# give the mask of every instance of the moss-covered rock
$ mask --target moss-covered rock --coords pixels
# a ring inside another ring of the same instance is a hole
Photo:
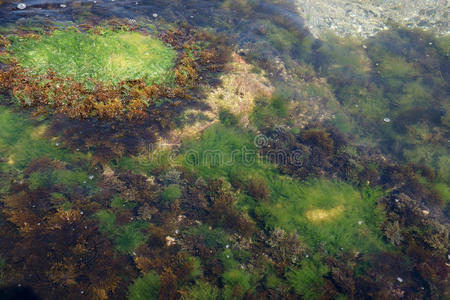
[[[12,55],[22,67],[38,74],[46,74],[49,69],[55,72],[58,76],[69,77],[88,85],[92,80],[115,85],[121,81],[143,79],[148,83],[153,82],[163,83],[174,79],[173,73],[170,77],[168,72],[174,67],[177,53],[171,46],[165,44],[157,38],[138,32],[104,30],[99,34],[88,32],[83,32],[73,29],[56,30],[48,34],[40,36],[28,36],[24,37],[10,36],[11,45],[8,49]]]

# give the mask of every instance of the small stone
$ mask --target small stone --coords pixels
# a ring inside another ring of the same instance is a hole
[[[175,239],[169,236],[167,236],[166,239],[166,245],[169,246],[173,245],[175,243]]]
[[[397,277],[397,281],[401,282],[399,283],[403,282],[403,279],[401,277]]]
[[[18,9],[21,10],[27,9],[25,8],[28,6],[24,3],[19,3],[17,6]]]
[[[386,117],[386,118],[383,119],[383,121],[387,123],[391,122],[391,119]]]
[[[158,16],[158,14],[157,13],[153,13],[152,17],[153,16],[155,18],[159,17]]]

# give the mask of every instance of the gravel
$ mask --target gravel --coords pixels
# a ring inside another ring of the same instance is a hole
[[[449,5],[448,0],[294,0],[298,5],[299,10],[311,32],[317,37],[321,36],[324,32],[331,31],[342,36],[355,36],[363,38],[369,37],[374,35],[379,31],[388,29],[389,22],[393,21],[404,25],[411,28],[418,27],[425,29],[431,29],[441,34],[449,34]]]

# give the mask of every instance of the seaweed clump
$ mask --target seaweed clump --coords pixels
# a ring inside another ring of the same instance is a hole
[[[14,99],[22,106],[35,108],[38,114],[62,114],[75,119],[97,118],[104,120],[136,120],[148,118],[147,112],[158,107],[164,99],[176,105],[180,105],[182,100],[188,100],[192,98],[189,91],[196,88],[200,82],[206,78],[208,72],[220,71],[227,58],[226,49],[218,40],[210,34],[184,26],[162,32],[151,33],[145,26],[114,25],[116,26],[58,29],[40,35],[32,34],[19,36],[11,35],[8,39],[2,38],[2,57],[7,57],[12,61],[0,71],[0,90],[11,93]],[[51,49],[63,49],[55,52]]]

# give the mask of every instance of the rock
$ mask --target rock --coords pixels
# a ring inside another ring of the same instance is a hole
[[[166,244],[168,247],[174,245],[175,243],[175,239],[169,236],[167,236],[166,239]]]

